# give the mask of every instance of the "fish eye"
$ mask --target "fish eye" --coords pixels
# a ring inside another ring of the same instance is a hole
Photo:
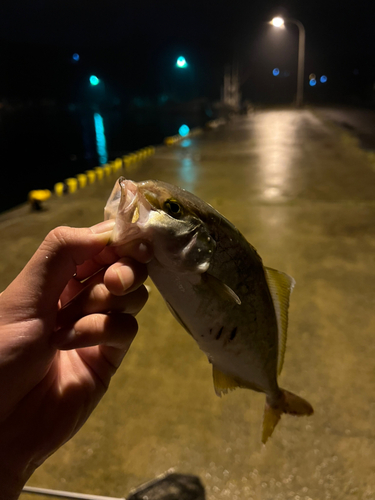
[[[179,218],[182,214],[182,209],[180,205],[174,200],[169,200],[164,203],[164,210],[170,215],[175,218]]]

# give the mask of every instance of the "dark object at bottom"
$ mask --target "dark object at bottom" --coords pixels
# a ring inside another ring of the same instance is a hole
[[[173,473],[162,478],[143,485],[127,498],[127,500],[205,500],[205,490],[200,480],[197,476]]]

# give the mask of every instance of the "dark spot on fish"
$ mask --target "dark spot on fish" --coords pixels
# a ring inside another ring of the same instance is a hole
[[[218,340],[221,336],[223,332],[223,327],[221,327],[216,336],[215,339]]]
[[[237,327],[235,327],[230,334],[229,339],[229,341],[232,341],[235,337],[237,333]]]

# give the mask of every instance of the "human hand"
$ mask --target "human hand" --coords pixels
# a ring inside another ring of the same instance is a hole
[[[104,394],[112,377],[130,346],[137,330],[137,323],[134,317],[147,301],[147,291],[142,284],[147,275],[145,263],[151,259],[150,249],[142,242],[134,242],[121,253],[127,256],[120,259],[115,248],[107,246],[114,222],[107,221],[90,228],[76,228],[62,227],[52,230],[23,270],[0,296],[0,500],[15,500],[28,478],[41,463],[79,430]]]

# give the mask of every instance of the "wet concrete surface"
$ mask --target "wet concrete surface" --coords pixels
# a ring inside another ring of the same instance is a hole
[[[280,110],[255,113],[248,117],[235,118],[231,123],[170,148],[158,148],[156,155],[125,175],[135,180],[157,178],[185,187],[212,204],[235,224],[258,250],[266,265],[290,273],[298,282],[291,299],[288,345],[280,385],[308,399],[316,409],[313,417],[297,418],[284,415],[266,446],[259,442],[265,395],[246,390],[237,390],[220,399],[214,393],[210,366],[205,356],[172,317],[153,286],[148,304],[139,316],[140,330],[136,340],[104,399],[80,433],[45,463],[30,480],[30,485],[117,497],[126,496],[131,489],[171,468],[178,472],[198,475],[205,486],[207,499],[302,500],[375,498],[375,348],[373,340],[375,329],[375,234],[375,173],[368,157],[347,134],[312,110]],[[115,176],[66,198],[49,201],[48,211],[32,214],[24,207],[0,217],[0,233],[2,252],[0,279],[2,289],[22,267],[49,229],[59,224],[80,226],[92,224],[102,219],[102,210],[114,182]],[[24,493],[23,499],[39,498]]]
[[[375,150],[375,113],[374,109],[360,108],[349,106],[341,107],[328,107],[318,108],[318,112],[341,127],[351,132],[356,137],[357,137],[362,148],[367,149],[372,151]]]

